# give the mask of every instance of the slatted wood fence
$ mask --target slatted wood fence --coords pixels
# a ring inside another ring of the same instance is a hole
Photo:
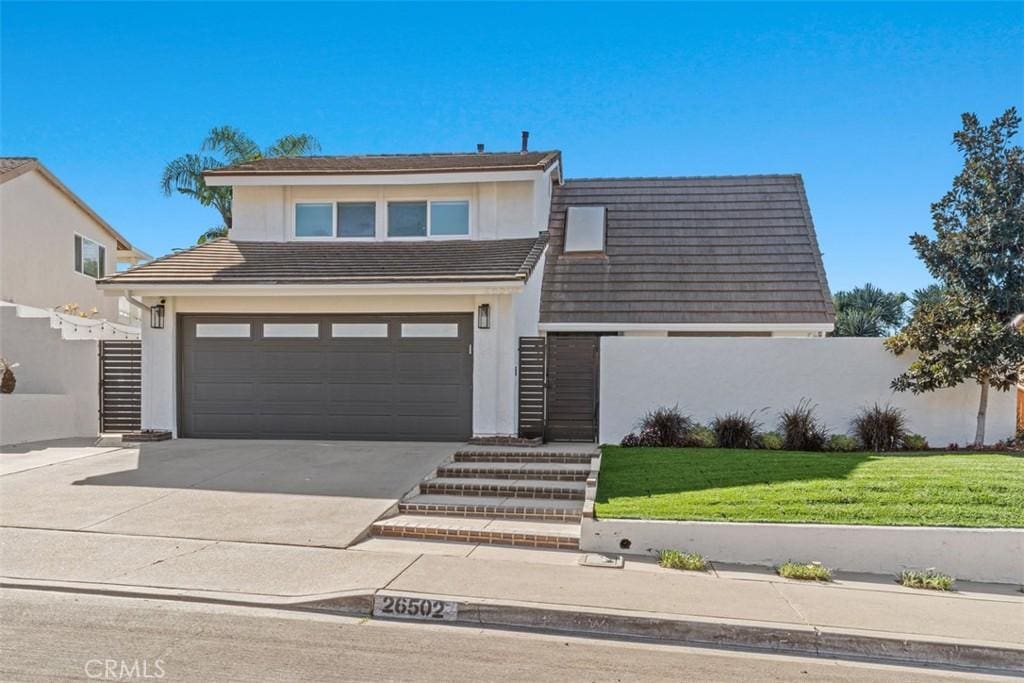
[[[101,433],[123,433],[141,429],[141,341],[100,341],[99,346],[100,388],[100,423]]]

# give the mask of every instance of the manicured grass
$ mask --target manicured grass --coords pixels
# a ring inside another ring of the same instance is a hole
[[[596,504],[598,517],[612,518],[934,526],[991,527],[1024,527],[1024,457],[1009,454],[935,453],[810,453],[757,450],[627,448],[604,447]]]

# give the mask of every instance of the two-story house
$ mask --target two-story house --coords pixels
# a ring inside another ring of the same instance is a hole
[[[521,434],[520,411],[532,409],[522,386],[537,371],[520,368],[520,339],[549,338],[552,368],[563,372],[549,384],[545,418],[549,438],[592,439],[596,425],[597,339],[605,334],[710,335],[822,335],[832,328],[834,313],[799,176],[565,181],[560,151],[530,152],[519,152],[317,157],[263,159],[206,173],[207,184],[233,187],[233,224],[229,236],[101,280],[103,290],[135,297],[163,314],[143,330],[143,427],[168,429],[184,437],[229,437],[460,440]]]

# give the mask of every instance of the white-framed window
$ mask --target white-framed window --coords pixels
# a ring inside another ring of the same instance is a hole
[[[263,338],[319,338],[319,323],[263,323]]]
[[[468,200],[430,200],[408,201],[389,201],[387,205],[387,237],[392,238],[468,237],[470,233]]]
[[[196,338],[249,338],[251,335],[250,323],[197,323],[195,327],[195,334]]]
[[[80,235],[74,234],[74,267],[75,271],[87,276],[98,279],[105,276],[105,246]]]
[[[368,201],[364,202],[338,202],[336,206],[336,215],[337,221],[336,236],[340,238],[374,238],[376,233],[376,202]]]
[[[295,237],[300,238],[331,238],[334,234],[334,204],[329,202],[304,202],[295,204]]]

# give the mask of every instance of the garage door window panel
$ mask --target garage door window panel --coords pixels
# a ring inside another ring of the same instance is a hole
[[[401,326],[401,336],[404,338],[459,338],[459,327],[457,323],[403,323]]]
[[[247,323],[197,323],[195,327],[195,335],[198,338],[211,339],[247,339],[251,338],[251,325]]]
[[[263,326],[263,334],[264,338],[281,338],[292,339],[311,338],[315,339],[319,337],[320,332],[319,323],[265,323]]]

